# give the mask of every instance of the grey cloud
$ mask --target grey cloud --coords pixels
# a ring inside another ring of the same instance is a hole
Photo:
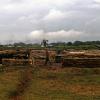
[[[35,35],[34,38],[30,38],[29,36],[31,32],[35,32],[41,30],[43,31],[43,33],[47,34],[46,37],[47,38],[53,41],[53,39],[56,40],[67,40],[71,41],[76,40],[98,40],[100,37],[100,27],[99,29],[100,23],[100,4],[99,0],[56,0],[55,1],[49,0],[4,0],[0,1],[0,40],[1,42],[12,41],[33,41],[33,42],[37,41]],[[72,38],[72,33],[69,33],[70,34],[68,38],[62,39],[65,37],[59,38],[62,36],[59,36],[58,32],[62,32],[60,31],[62,30],[66,31],[63,33],[67,34],[70,30],[74,30],[73,33],[74,34],[75,38]],[[84,33],[79,36],[75,35],[74,32],[77,32],[75,31],[79,32]],[[47,35],[50,34],[55,34],[53,33],[57,34],[55,39],[51,37],[53,35]],[[40,37],[41,36],[38,36],[38,40]],[[41,33],[40,31],[39,35]],[[14,37],[13,39],[11,38]]]

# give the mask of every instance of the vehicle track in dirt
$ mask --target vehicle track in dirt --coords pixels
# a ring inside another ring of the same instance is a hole
[[[28,67],[30,68],[26,68],[23,72],[22,70],[21,77],[20,81],[19,79],[19,84],[17,85],[15,90],[10,92],[9,95],[9,99],[12,100],[22,100],[22,96],[29,86],[30,86],[32,78],[32,74],[33,68],[32,67]]]

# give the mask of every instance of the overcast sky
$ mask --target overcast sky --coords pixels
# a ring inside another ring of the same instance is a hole
[[[52,42],[61,41],[71,41],[80,40],[84,41],[93,40],[99,40],[100,38],[100,0],[0,0],[0,42],[3,43],[23,42],[37,42],[43,39],[47,39]]]

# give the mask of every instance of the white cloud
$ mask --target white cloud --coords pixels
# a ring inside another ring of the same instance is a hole
[[[89,25],[95,25],[93,24],[99,21],[100,21],[100,18],[95,18],[87,22],[86,23],[87,28],[88,26]]]
[[[94,0],[95,2],[100,3],[100,0]]]
[[[27,40],[27,37],[26,39],[27,35],[25,34],[16,34],[12,33],[14,34],[8,33],[0,35],[0,43],[8,43],[21,42]]]
[[[44,20],[52,21],[53,19],[53,21],[56,20],[60,20],[66,18],[66,13],[59,11],[60,10],[51,9],[49,13],[44,17]]]
[[[33,2],[40,4],[46,4],[51,5],[49,4],[54,5],[56,5],[61,6],[67,4],[67,5],[75,3],[75,1],[78,1],[76,0],[52,0],[54,1],[50,0],[34,0]]]
[[[35,10],[39,11],[38,10],[46,9],[57,8],[65,6],[69,6],[73,4],[77,1],[79,0],[52,0],[54,1],[50,0],[3,0],[1,1],[0,2],[0,10],[4,10],[5,12],[14,13],[15,12],[16,13],[20,13],[32,11],[37,11]]]
[[[84,34],[81,32],[79,32],[74,30],[70,30],[68,31],[62,30],[54,32],[45,32],[42,30],[34,30],[36,31],[32,31],[29,35],[29,37],[33,40],[40,41],[44,39],[48,39],[50,41],[66,41],[72,39],[70,40],[74,39],[74,40],[78,38],[82,35]]]
[[[44,30],[34,30],[36,31],[32,31],[29,35],[28,37],[31,39],[35,40],[39,40],[43,39],[43,38],[45,35],[43,31]]]

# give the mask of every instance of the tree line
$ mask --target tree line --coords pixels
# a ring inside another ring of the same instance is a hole
[[[63,49],[100,49],[100,41],[76,41],[72,42],[68,41],[70,42],[55,42],[49,43],[48,41],[48,46],[49,48],[53,48],[60,49],[58,48]],[[30,43],[18,42],[20,43],[6,44],[2,44],[1,43],[0,48],[32,48],[41,49],[42,47],[41,48],[41,43]]]

